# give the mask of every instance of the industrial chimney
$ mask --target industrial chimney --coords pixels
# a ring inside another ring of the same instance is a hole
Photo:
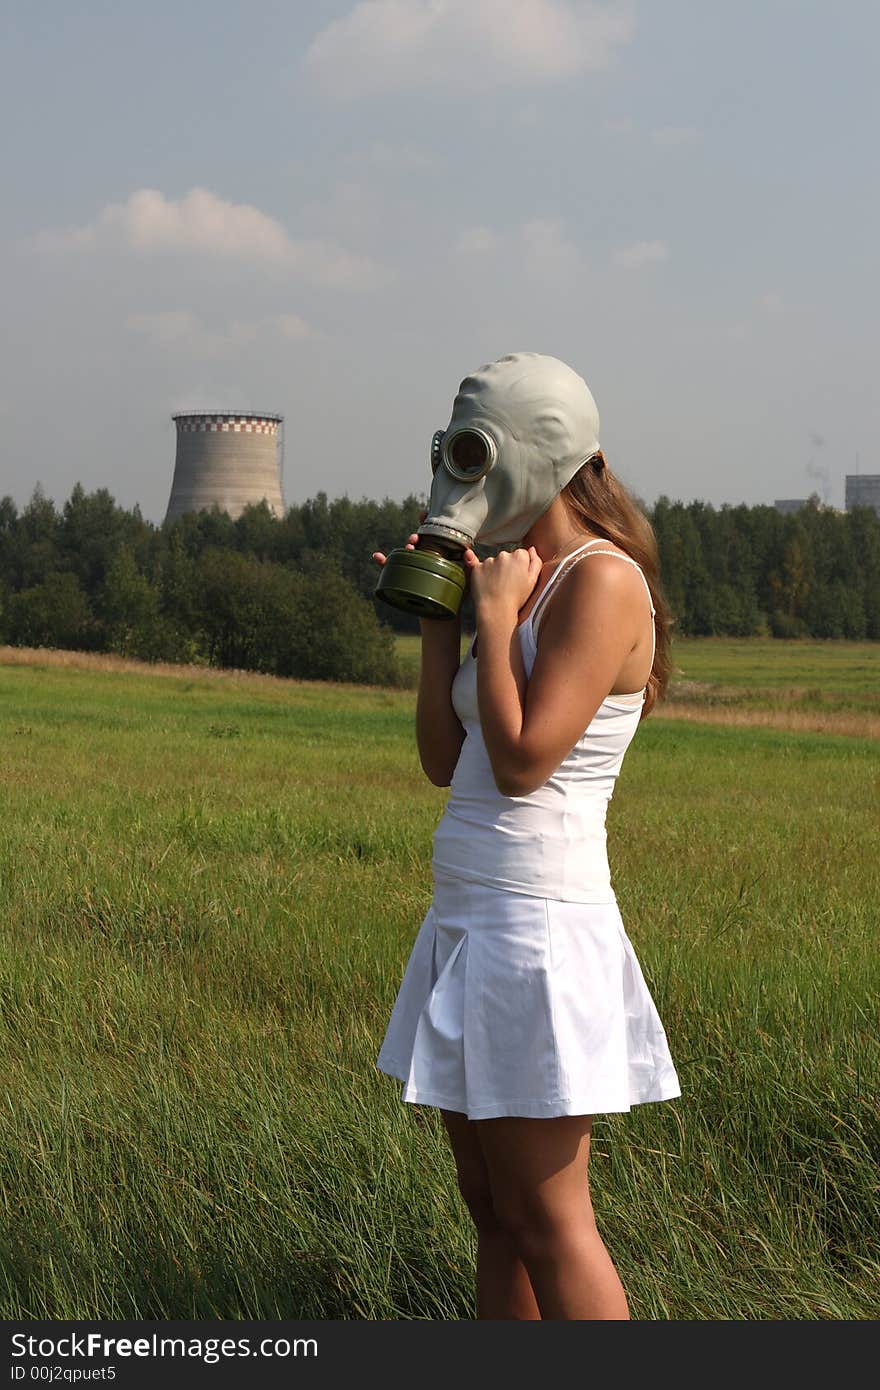
[[[173,416],[178,431],[174,476],[165,521],[172,521],[186,512],[210,509],[215,503],[235,520],[249,504],[258,503],[265,498],[271,510],[280,517],[284,514],[279,453],[280,431],[284,417],[278,413],[224,412],[182,412]]]

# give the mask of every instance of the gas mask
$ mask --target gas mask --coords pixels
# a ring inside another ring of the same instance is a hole
[[[421,617],[454,618],[459,611],[466,581],[461,553],[476,542],[494,546],[519,542],[584,463],[599,453],[599,418],[595,402],[584,380],[559,359],[535,353],[513,353],[481,368],[461,382],[447,429],[435,432],[431,448],[432,485],[427,517],[419,528],[416,549],[393,549],[383,567],[375,592],[377,598]]]

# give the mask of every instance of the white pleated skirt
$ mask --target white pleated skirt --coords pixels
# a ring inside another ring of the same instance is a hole
[[[459,1111],[472,1120],[502,1116],[547,1117],[629,1111],[636,1104],[675,1098],[681,1094],[666,1035],[615,901],[594,905],[528,896],[467,881],[434,869],[434,898],[416,937],[376,1063],[378,1070],[402,1081],[401,1101]]]

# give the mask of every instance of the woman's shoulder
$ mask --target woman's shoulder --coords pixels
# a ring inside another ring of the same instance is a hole
[[[571,566],[564,566],[558,578],[566,580],[566,586],[570,583],[573,589],[582,588],[593,582],[603,587],[622,588],[624,593],[634,580],[638,583],[640,568],[630,555],[618,544],[603,539],[598,543],[575,553],[571,558]],[[628,562],[620,565],[619,560]]]
[[[638,594],[644,592],[640,569],[622,547],[604,541],[572,556],[572,563],[561,571],[545,605],[547,620],[554,613],[553,627],[568,620],[578,622],[583,617],[602,614],[607,619],[609,607],[622,613],[629,610]]]

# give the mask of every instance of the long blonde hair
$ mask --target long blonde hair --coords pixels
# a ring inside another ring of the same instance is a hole
[[[618,546],[640,565],[649,587],[655,611],[656,646],[652,668],[648,681],[641,717],[645,717],[665,694],[671,672],[670,633],[673,619],[660,585],[658,548],[651,524],[620,481],[607,466],[603,455],[600,451],[585,463],[563,489],[560,495],[575,522]]]

